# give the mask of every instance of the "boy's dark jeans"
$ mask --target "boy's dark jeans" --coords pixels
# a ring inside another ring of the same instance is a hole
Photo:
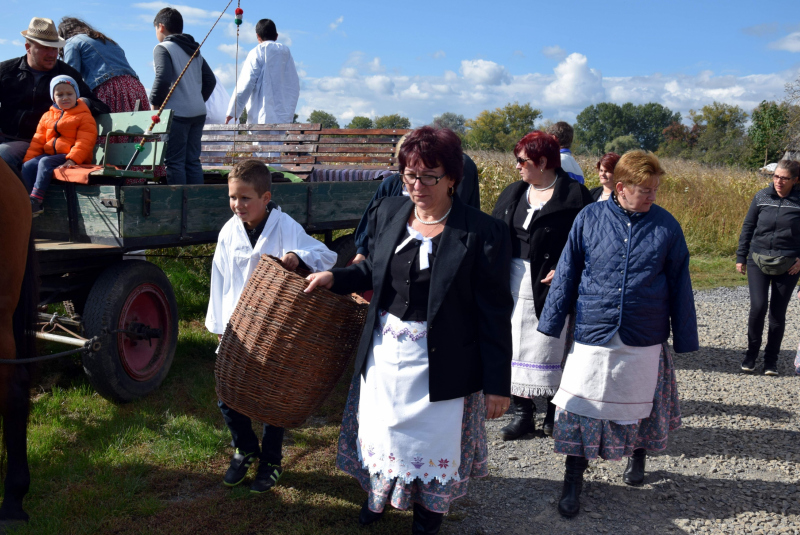
[[[201,140],[206,114],[195,117],[173,117],[169,133],[161,138],[166,142],[165,155],[165,161],[168,185],[182,185],[203,184],[203,171],[200,159],[201,151]]]
[[[22,165],[22,179],[28,193],[38,198],[43,198],[48,188],[53,177],[53,173],[55,169],[66,162],[67,154],[57,154],[53,155],[43,154],[32,159]]]
[[[232,436],[232,445],[243,453],[260,452],[259,458],[260,462],[280,466],[282,458],[282,445],[284,433],[284,428],[264,424],[261,449],[259,449],[258,439],[252,428],[251,419],[229,407],[219,399],[218,405]]]

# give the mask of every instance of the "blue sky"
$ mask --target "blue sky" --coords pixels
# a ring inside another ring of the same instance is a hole
[[[265,16],[276,21],[281,40],[290,46],[301,77],[299,115],[303,121],[314,108],[335,114],[343,126],[355,115],[373,116],[398,112],[411,118],[415,126],[429,123],[435,115],[448,111],[474,118],[481,110],[498,107],[514,101],[527,102],[543,110],[545,118],[572,121],[585,106],[599,102],[658,102],[684,114],[714,100],[742,106],[748,112],[763,99],[781,100],[785,84],[800,76],[800,14],[796,0],[746,1],[646,1],[479,2],[475,1],[337,2],[241,2],[245,20],[240,37],[240,61],[255,44],[254,23]],[[148,91],[152,81],[153,17],[159,8],[172,4],[184,14],[185,31],[201,41],[226,3],[201,0],[191,3],[62,1],[40,0],[32,12],[30,1],[4,0],[4,16],[0,21],[0,60],[23,55],[21,32],[34,15],[58,20],[66,15],[81,17],[121,44]],[[201,51],[230,92],[234,84],[235,27],[232,23],[235,0]]]

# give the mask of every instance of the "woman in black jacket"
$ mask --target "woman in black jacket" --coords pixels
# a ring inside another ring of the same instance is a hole
[[[773,184],[757,193],[745,218],[739,240],[736,269],[739,273],[747,275],[751,302],[748,324],[748,347],[740,368],[743,372],[752,373],[755,369],[755,363],[761,346],[765,317],[769,309],[769,325],[764,357],[764,375],[778,376],[777,359],[784,333],[786,311],[793,291],[800,277],[800,188],[796,187],[800,176],[800,162],[782,159],[778,164],[773,176]],[[771,287],[772,293],[768,303],[768,293]]]
[[[596,165],[600,182],[600,186],[591,189],[590,193],[594,201],[604,201],[610,199],[613,192],[614,186],[613,174],[616,165],[621,156],[611,151],[603,155]]]
[[[537,131],[527,135],[518,142],[514,151],[521,180],[511,184],[502,192],[495,206],[493,216],[507,223],[512,244],[511,287],[515,302],[512,319],[513,345],[512,376],[512,421],[500,431],[503,440],[513,440],[535,430],[534,418],[535,408],[533,396],[544,396],[547,400],[547,410],[543,426],[544,435],[552,436],[555,407],[550,401],[558,389],[568,327],[564,328],[560,338],[552,338],[538,333],[536,327],[546,299],[557,262],[566,243],[572,223],[583,207],[593,202],[590,193],[583,185],[572,179],[560,168],[559,144],[552,135]]]
[[[498,418],[508,409],[511,377],[511,315],[513,303],[509,288],[510,239],[505,224],[464,204],[454,192],[462,176],[462,153],[460,140],[451,130],[422,127],[408,135],[399,155],[400,172],[409,196],[384,197],[375,201],[368,220],[368,254],[365,260],[349,267],[310,275],[307,292],[320,285],[340,294],[374,289],[355,364],[355,373],[344,414],[336,466],[356,478],[369,494],[358,519],[363,526],[379,520],[387,503],[402,510],[414,506],[413,533],[436,534],[451,501],[466,493],[468,479],[488,475],[488,452],[483,418]]]

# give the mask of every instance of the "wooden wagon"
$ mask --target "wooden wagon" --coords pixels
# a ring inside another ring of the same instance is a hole
[[[76,335],[39,335],[50,340],[80,346],[94,338],[99,349],[85,354],[82,363],[91,382],[100,394],[116,401],[129,401],[145,395],[158,387],[168,372],[174,356],[178,331],[178,316],[174,293],[166,276],[157,266],[131,253],[142,249],[179,247],[215,242],[222,225],[232,217],[227,198],[227,184],[212,177],[252,151],[245,150],[217,161],[208,161],[210,182],[204,185],[172,186],[157,184],[151,171],[122,171],[134,152],[133,143],[104,143],[112,134],[141,135],[150,123],[150,111],[104,115],[97,121],[101,140],[95,151],[94,162],[105,167],[92,176],[88,184],[52,182],[44,202],[45,212],[33,222],[41,273],[41,305],[70,301],[76,315],[72,318],[41,315],[42,321],[61,324]],[[324,234],[326,243],[340,254],[339,265],[345,265],[355,253],[350,235],[332,242],[333,230],[354,228],[378,186],[377,179],[345,182],[325,182],[273,183],[273,199],[310,233]],[[314,154],[321,144],[308,140],[307,147],[295,142],[297,128],[290,125],[269,125],[268,130],[284,132],[279,135],[265,134],[285,144],[274,148],[281,156],[263,159],[309,179],[317,163]],[[153,138],[132,164],[149,169],[163,163],[164,143]],[[368,162],[388,172],[396,169],[392,154],[385,152],[405,131],[393,136],[373,135],[374,139],[382,138],[383,162]],[[168,133],[171,122],[171,113],[168,109],[152,134]],[[126,180],[146,178],[145,184],[126,185]],[[319,125],[299,125],[319,133]],[[353,156],[346,156],[345,165],[364,162],[352,162]],[[213,126],[207,135],[215,136]],[[303,163],[296,163],[302,152]]]

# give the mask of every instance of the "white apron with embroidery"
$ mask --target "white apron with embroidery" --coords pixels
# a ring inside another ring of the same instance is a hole
[[[536,316],[531,275],[530,261],[514,258],[511,263],[511,290],[514,301],[514,307],[512,315],[512,378],[511,393],[517,396],[529,398],[536,396],[554,396],[558,389],[562,375],[562,364],[566,351],[566,340],[569,322],[568,315],[559,338],[547,336],[537,330],[538,320]]]
[[[387,478],[396,477],[407,484],[418,478],[425,484],[436,478],[443,484],[450,480],[459,480],[458,470],[461,456],[461,432],[464,398],[435,402],[429,401],[429,368],[427,352],[427,322],[405,322],[383,310],[379,312],[379,324],[373,334],[372,347],[366,361],[366,377],[362,376],[359,404],[358,448],[359,459],[372,475],[380,473]]]

